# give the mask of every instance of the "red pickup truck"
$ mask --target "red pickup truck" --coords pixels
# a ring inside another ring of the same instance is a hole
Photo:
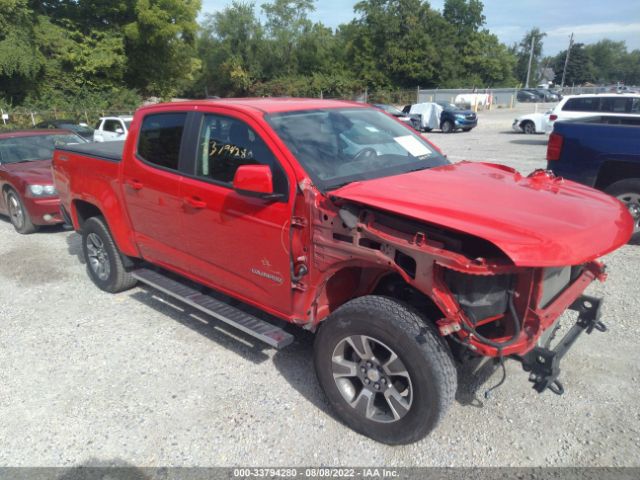
[[[428,434],[443,416],[457,391],[455,359],[480,356],[520,360],[537,391],[564,392],[558,379],[560,360],[582,331],[606,330],[600,319],[600,300],[582,294],[591,281],[605,279],[605,267],[595,259],[627,243],[634,225],[625,205],[610,196],[539,170],[526,177],[503,165],[463,162],[452,165],[440,151],[410,128],[379,110],[347,102],[292,99],[226,99],[154,105],[137,110],[125,143],[60,147],[55,152],[52,168],[64,215],[81,235],[90,278],[106,292],[120,292],[141,281],[279,348],[294,340],[290,333],[276,324],[283,320],[315,332],[314,360],[318,380],[339,417],[357,431],[388,444],[412,443]],[[578,320],[555,349],[549,343],[560,315],[569,308],[578,311]]]

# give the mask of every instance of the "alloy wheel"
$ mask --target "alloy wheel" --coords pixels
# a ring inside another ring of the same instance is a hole
[[[634,222],[634,233],[640,232],[640,193],[626,193],[617,196],[618,199],[627,205],[629,211],[633,218]]]
[[[413,390],[411,378],[403,362],[391,348],[374,338],[362,335],[352,335],[341,340],[335,348],[332,357],[333,378],[337,387],[347,404],[365,418],[380,423],[391,423],[400,420],[410,411],[413,400]]]
[[[110,266],[109,257],[103,242],[102,238],[95,233],[92,232],[87,235],[86,246],[89,264],[91,269],[100,280],[106,281],[109,277],[111,268]]]
[[[23,209],[18,199],[14,193],[10,193],[7,198],[8,202],[9,212],[11,220],[16,229],[19,230],[23,228],[25,223],[25,214]]]

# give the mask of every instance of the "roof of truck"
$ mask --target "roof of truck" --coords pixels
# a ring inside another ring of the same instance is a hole
[[[175,108],[181,106],[200,106],[215,105],[226,106],[245,111],[258,111],[266,114],[295,111],[334,108],[355,107],[369,107],[369,105],[349,101],[327,100],[308,98],[277,98],[270,97],[266,98],[231,98],[217,99],[195,100],[166,103],[145,106],[141,109],[150,109],[166,107]]]

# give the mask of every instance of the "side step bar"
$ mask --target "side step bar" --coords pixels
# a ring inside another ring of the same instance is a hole
[[[207,294],[203,294],[191,287],[153,270],[142,268],[131,272],[132,276],[141,282],[148,285],[189,305],[272,346],[278,349],[285,347],[293,342],[294,336],[280,328],[241,310],[225,303]]]

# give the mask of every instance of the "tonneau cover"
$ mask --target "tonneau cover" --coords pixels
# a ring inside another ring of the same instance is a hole
[[[56,150],[71,152],[86,156],[100,158],[112,161],[121,161],[125,141],[112,141],[110,142],[95,142],[79,144],[72,144],[56,147]]]

